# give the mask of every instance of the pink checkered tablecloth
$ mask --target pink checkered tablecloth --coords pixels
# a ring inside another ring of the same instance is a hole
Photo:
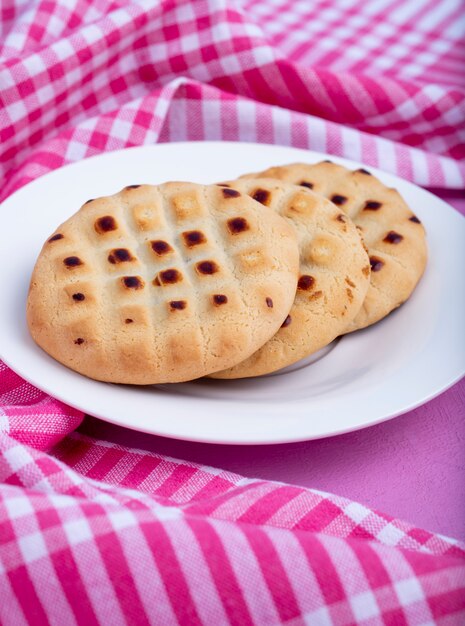
[[[462,0],[235,0],[93,0],[3,0],[1,5],[0,108],[2,199],[24,184],[64,164],[106,151],[136,145],[193,139],[257,141],[307,148],[349,157],[398,174],[421,185],[460,190],[465,186],[465,12]],[[0,623],[5,625],[42,624],[207,624],[414,625],[465,623],[465,546],[334,495],[278,483],[247,479],[227,472],[121,446],[73,433],[84,416],[26,383],[0,363]]]

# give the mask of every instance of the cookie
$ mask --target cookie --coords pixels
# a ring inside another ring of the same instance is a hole
[[[27,319],[31,334],[38,345],[57,360],[74,370],[94,379],[119,383],[142,384],[177,382],[197,378],[234,365],[254,352],[276,333],[291,308],[297,286],[299,259],[295,231],[286,221],[249,197],[231,189],[187,183],[167,183],[159,186],[133,185],[112,196],[89,201],[51,235],[44,245],[33,271],[27,305]]]
[[[351,220],[328,200],[302,187],[270,179],[243,179],[227,183],[228,188],[250,196],[268,208],[270,216],[277,212],[295,227],[298,236],[300,253],[300,272],[294,304],[276,335],[256,352],[243,362],[227,370],[213,374],[213,378],[237,378],[263,375],[285,367],[311,354],[326,345],[343,332],[362,306],[369,285],[370,271],[369,259],[357,230]]]
[[[271,168],[259,174],[251,174],[244,177],[267,176],[301,185],[329,199],[351,218],[359,229],[369,253],[371,269],[371,283],[364,303],[359,313],[347,328],[348,332],[366,327],[380,320],[408,299],[422,276],[427,262],[426,234],[421,222],[395,189],[389,188],[364,168],[353,171],[329,161],[325,161],[313,165],[300,163]]]

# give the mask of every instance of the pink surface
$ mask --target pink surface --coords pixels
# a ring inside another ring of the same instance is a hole
[[[248,476],[281,481],[339,494],[432,531],[465,540],[465,379],[426,405],[397,418],[365,430],[327,439],[293,444],[265,446],[222,446],[176,441],[134,432],[88,417],[80,428],[81,432],[118,443],[218,467]],[[437,194],[465,214],[465,200],[463,192],[449,192]]]

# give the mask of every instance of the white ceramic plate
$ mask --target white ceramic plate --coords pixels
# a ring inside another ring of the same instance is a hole
[[[111,194],[128,184],[159,183],[168,180],[188,180],[207,183],[232,178],[246,172],[295,161],[315,162],[329,156],[291,148],[253,144],[204,142],[164,144],[113,152],[78,162],[41,177],[8,198],[0,208],[0,283],[2,290],[0,313],[0,357],[17,373],[51,395],[79,409],[113,423],[141,431],[188,440],[221,443],[261,444],[307,440],[359,429],[393,417],[422,404],[457,381],[465,373],[465,220],[443,201],[408,182],[370,167],[387,185],[397,187],[427,228],[430,258],[426,273],[409,302],[373,327],[344,337],[308,360],[267,377],[237,381],[217,381],[206,379],[190,383],[142,388],[101,383],[86,378],[62,366],[37,347],[28,334],[25,318],[25,303],[30,275],[43,241],[88,198]],[[356,169],[362,164],[330,156],[332,160]]]

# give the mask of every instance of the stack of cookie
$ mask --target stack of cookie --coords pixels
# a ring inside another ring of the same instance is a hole
[[[133,384],[151,384],[186,381],[205,376],[227,379],[264,375],[287,366],[314,353],[344,333],[351,332],[377,322],[409,298],[423,272],[427,256],[424,228],[403,199],[364,169],[352,171],[329,161],[312,165],[296,164],[277,167],[217,185],[172,182],[159,185],[132,185],[113,196],[91,200],[54,232],[44,245],[33,272],[27,304],[27,320],[32,337],[41,348],[69,368],[97,380]]]

